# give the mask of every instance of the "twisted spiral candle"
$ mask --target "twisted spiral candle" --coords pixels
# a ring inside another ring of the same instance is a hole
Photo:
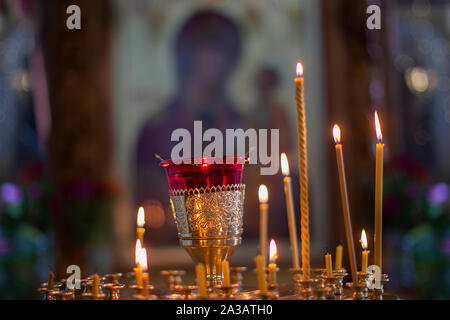
[[[302,245],[301,249],[302,261],[302,270],[304,279],[310,279],[310,254],[309,215],[308,177],[307,156],[307,141],[306,120],[304,98],[304,91],[303,66],[299,61],[297,64],[297,77],[295,78],[297,115],[298,133],[299,168],[300,188],[301,223],[301,241]]]

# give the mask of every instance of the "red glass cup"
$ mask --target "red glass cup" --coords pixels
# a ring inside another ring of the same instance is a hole
[[[242,180],[243,168],[247,158],[234,156],[232,157],[213,158],[207,157],[197,158],[193,158],[183,161],[191,163],[183,163],[177,164],[170,160],[162,162],[160,165],[166,169],[169,185],[171,191],[218,187],[216,186],[238,185],[242,184]],[[198,163],[193,162],[197,160]]]

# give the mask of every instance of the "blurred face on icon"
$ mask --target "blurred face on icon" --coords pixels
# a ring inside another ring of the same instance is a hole
[[[239,58],[240,44],[240,36],[239,31],[235,23],[228,18],[220,14],[209,11],[202,11],[193,15],[183,26],[177,38],[176,43],[177,71],[181,86],[187,85],[196,86],[209,90],[221,88],[224,84]]]
[[[201,45],[193,54],[192,64],[191,66],[192,76],[191,80],[195,81],[199,85],[207,87],[215,87],[220,85],[226,79],[226,70],[229,63],[227,55],[222,51],[219,48],[207,45]]]

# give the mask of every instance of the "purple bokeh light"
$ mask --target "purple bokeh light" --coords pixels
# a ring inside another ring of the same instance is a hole
[[[445,183],[438,183],[433,186],[432,186],[428,192],[428,201],[434,204],[440,204],[448,200],[449,194],[449,188],[447,184]]]
[[[17,204],[21,202],[23,197],[22,190],[21,192],[20,188],[15,185],[11,183],[5,183],[0,187],[0,191],[1,197],[6,203],[11,204]]]

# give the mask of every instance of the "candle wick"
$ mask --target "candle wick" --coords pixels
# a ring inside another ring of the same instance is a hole
[[[166,161],[159,155],[155,153],[154,155],[155,157],[156,158],[158,159],[162,162]]]

